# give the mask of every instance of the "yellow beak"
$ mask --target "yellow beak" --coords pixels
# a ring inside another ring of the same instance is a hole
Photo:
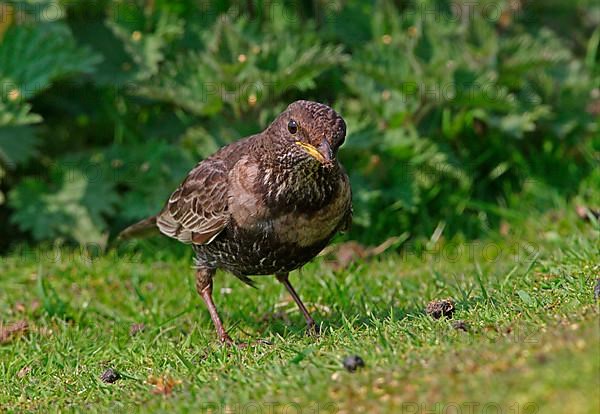
[[[294,142],[299,146],[303,148],[307,153],[322,163],[326,163],[327,161],[323,155],[319,152],[317,148],[310,144],[304,142],[298,141]]]

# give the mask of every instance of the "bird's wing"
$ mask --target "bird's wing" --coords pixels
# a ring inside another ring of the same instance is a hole
[[[185,243],[202,244],[208,244],[225,228],[231,218],[227,207],[228,191],[228,170],[226,165],[222,160],[209,158],[197,165],[175,192],[171,196],[163,209],[157,217],[157,226],[162,233]]]
[[[340,224],[339,231],[343,233],[350,231],[351,227],[352,227],[353,209],[351,204],[350,204],[344,215],[344,216]]]
[[[353,214],[352,197],[352,190],[350,184],[349,178],[344,170],[342,177],[342,186],[347,189],[348,193],[346,210],[344,215],[340,223],[338,231],[343,233],[349,231],[351,227],[352,223]]]

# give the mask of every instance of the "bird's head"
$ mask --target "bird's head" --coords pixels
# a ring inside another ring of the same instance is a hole
[[[291,103],[287,108],[271,125],[269,129],[277,139],[279,148],[294,162],[300,164],[310,163],[316,165],[330,168],[337,164],[336,159],[338,149],[344,143],[346,132],[346,124],[342,117],[336,113],[333,109],[326,105],[315,102],[302,100]]]

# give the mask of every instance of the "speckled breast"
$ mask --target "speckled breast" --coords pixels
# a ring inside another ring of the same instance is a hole
[[[340,178],[340,184],[332,187],[333,194],[328,198],[328,202],[318,209],[305,213],[296,209],[271,211],[257,217],[253,221],[245,220],[232,220],[222,233],[207,245],[194,246],[198,262],[211,267],[221,268],[238,275],[264,275],[291,271],[300,267],[316,256],[329,242],[345,223],[351,208],[350,186],[345,175]]]
[[[194,246],[198,262],[212,267],[225,269],[236,275],[266,275],[291,271],[300,267],[308,262],[313,258],[329,243],[335,232],[324,235],[322,239],[305,246],[301,246],[296,243],[283,241],[271,231],[266,230],[260,234],[253,232],[249,232],[234,225],[228,228],[208,245]]]

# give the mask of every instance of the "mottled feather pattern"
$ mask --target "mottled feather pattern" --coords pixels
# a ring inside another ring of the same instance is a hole
[[[226,269],[249,284],[248,276],[289,272],[307,263],[323,249],[337,232],[346,229],[351,219],[351,192],[348,177],[335,157],[338,148],[344,142],[346,129],[343,119],[329,107],[315,102],[299,101],[292,104],[263,132],[228,145],[197,165],[170,198],[163,209],[157,216],[156,225],[163,234],[194,246],[197,268]],[[317,148],[326,148],[321,162],[298,145],[299,140]],[[290,119],[297,123],[297,132],[291,133],[288,127]]]
[[[227,176],[228,171],[224,162],[218,159],[207,159],[199,164],[188,176],[178,189],[172,194],[163,210],[157,217],[157,226],[162,233],[185,243],[202,242],[210,239],[223,230],[229,220],[226,198],[228,193]]]

